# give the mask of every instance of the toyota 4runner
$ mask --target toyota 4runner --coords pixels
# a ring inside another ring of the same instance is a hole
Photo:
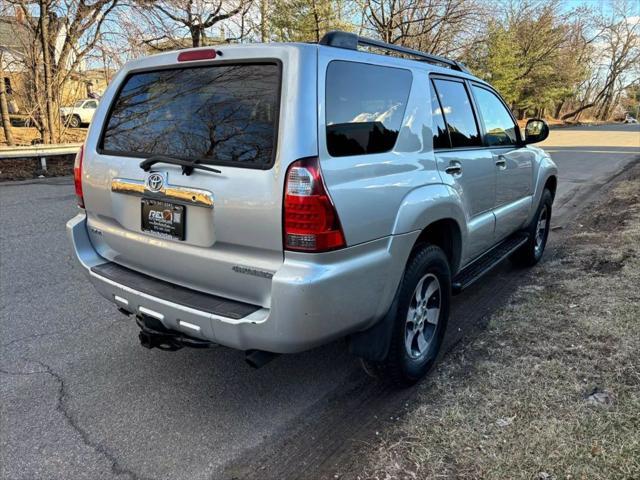
[[[128,63],[116,76],[99,104],[85,144],[75,159],[75,188],[81,212],[66,225],[76,256],[97,290],[125,313],[136,317],[143,346],[174,350],[184,346],[203,347],[219,344],[246,351],[248,362],[258,367],[278,354],[299,352],[345,336],[353,353],[399,384],[411,384],[424,375],[434,362],[446,328],[451,298],[508,256],[519,265],[534,265],[541,257],[547,240],[558,170],[547,154],[530,144],[546,139],[549,127],[540,119],[529,120],[523,137],[507,105],[490,85],[474,76],[456,61],[341,32],[330,32],[317,44],[230,45],[164,53]]]

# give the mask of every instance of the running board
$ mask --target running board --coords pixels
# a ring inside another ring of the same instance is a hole
[[[519,248],[528,241],[529,237],[527,233],[515,233],[487,252],[460,271],[453,280],[452,285],[452,292],[455,296],[471,285],[495,267]]]

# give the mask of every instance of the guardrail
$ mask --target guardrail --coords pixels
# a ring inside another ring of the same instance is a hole
[[[41,157],[71,154],[76,153],[83,143],[74,143],[72,144],[63,144],[41,145],[28,146],[8,147],[0,147],[0,159],[3,158]]]
[[[26,159],[39,158],[42,170],[47,171],[47,157],[52,157],[60,155],[76,154],[83,143],[74,143],[72,144],[60,144],[46,145],[24,146],[0,148],[0,160],[9,158],[18,159]]]

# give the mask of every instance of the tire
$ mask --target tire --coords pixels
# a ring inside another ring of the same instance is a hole
[[[541,200],[535,215],[531,223],[525,230],[529,235],[529,240],[518,250],[511,257],[512,262],[518,266],[523,267],[530,267],[538,263],[542,257],[547,242],[550,229],[550,223],[552,212],[553,197],[549,189],[544,189]]]
[[[81,119],[76,115],[74,115],[68,118],[68,126],[72,128],[79,128],[81,125]]]
[[[447,257],[439,247],[431,245],[423,245],[414,250],[405,271],[400,288],[390,347],[386,359],[376,369],[381,377],[403,387],[412,385],[425,376],[432,367],[440,349],[448,321],[451,293],[451,274]]]

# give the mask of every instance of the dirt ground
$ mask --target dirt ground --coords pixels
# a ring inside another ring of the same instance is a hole
[[[68,154],[66,155],[57,155],[47,159],[47,170],[43,169],[39,158],[34,157],[28,158],[0,158],[0,182],[18,180],[26,180],[39,177],[51,177],[72,175],[75,156],[75,154]]]
[[[640,309],[640,165],[636,164],[629,176],[614,187],[582,215],[557,246],[552,257],[533,269],[502,311],[491,318],[487,330],[446,358],[420,387],[420,401],[390,430],[380,435],[381,440],[368,446],[362,469],[352,478],[391,479],[455,478],[470,479],[640,479]]]
[[[16,146],[27,145],[32,145],[33,141],[40,138],[39,131],[33,127],[12,127],[12,132]],[[66,128],[63,133],[61,143],[79,143],[84,141],[88,128]],[[6,146],[6,139],[4,134],[4,130],[0,127],[0,146]]]

